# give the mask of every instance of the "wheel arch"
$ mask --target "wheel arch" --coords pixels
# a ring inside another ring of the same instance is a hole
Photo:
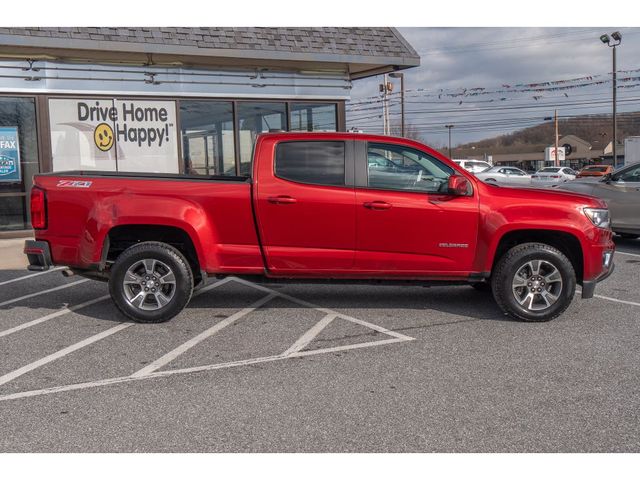
[[[112,227],[107,233],[103,245],[100,268],[104,270],[107,264],[114,262],[119,255],[128,248],[136,244],[147,241],[155,241],[165,243],[174,247],[184,255],[191,267],[196,284],[200,283],[204,277],[201,260],[193,240],[187,231],[179,227],[163,225],[135,224],[125,224]]]
[[[576,274],[576,279],[580,285],[582,281],[584,272],[584,262],[583,249],[580,241],[577,236],[565,231],[560,230],[538,229],[520,229],[506,232],[500,238],[494,250],[494,255],[490,265],[490,271],[493,271],[498,260],[512,247],[520,244],[532,242],[543,243],[556,248],[566,256],[571,262]]]

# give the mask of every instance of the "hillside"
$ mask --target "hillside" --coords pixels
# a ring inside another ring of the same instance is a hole
[[[455,148],[456,156],[474,155],[481,151],[491,154],[521,153],[542,150],[553,143],[555,133],[553,120],[535,126],[526,128],[512,133],[462,145]],[[558,120],[560,137],[571,134],[590,142],[594,149],[603,149],[612,139],[612,121],[610,115],[586,115]],[[618,142],[628,136],[640,135],[640,112],[632,112],[633,113],[618,114]]]

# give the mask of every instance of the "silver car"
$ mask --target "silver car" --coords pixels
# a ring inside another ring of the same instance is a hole
[[[611,227],[614,232],[625,238],[640,238],[640,163],[636,163],[621,168],[611,174],[605,176],[599,181],[584,181],[580,179],[570,182],[564,183],[556,188],[595,196],[606,201],[609,207],[611,218]]]
[[[522,170],[515,167],[503,166],[495,166],[480,173],[474,174],[477,178],[485,182],[492,183],[496,183],[510,185],[527,186],[531,184],[531,176]]]

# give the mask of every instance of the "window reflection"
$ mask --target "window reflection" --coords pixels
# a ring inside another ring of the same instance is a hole
[[[216,175],[236,175],[235,166],[235,151],[232,102],[203,101],[180,101],[180,118],[185,174]]]
[[[239,133],[240,167],[240,175],[249,175],[251,171],[251,167],[253,148],[254,142],[257,134],[272,131],[283,130],[287,130],[286,115],[286,107],[284,103],[268,102],[239,102],[238,107]]]

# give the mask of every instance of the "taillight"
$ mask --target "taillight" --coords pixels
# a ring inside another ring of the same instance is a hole
[[[33,229],[44,229],[47,227],[46,208],[46,198],[44,190],[34,186],[31,191],[30,201],[31,217],[31,221]]]
[[[549,177],[552,178],[557,179],[561,177],[557,175],[553,175]]]

